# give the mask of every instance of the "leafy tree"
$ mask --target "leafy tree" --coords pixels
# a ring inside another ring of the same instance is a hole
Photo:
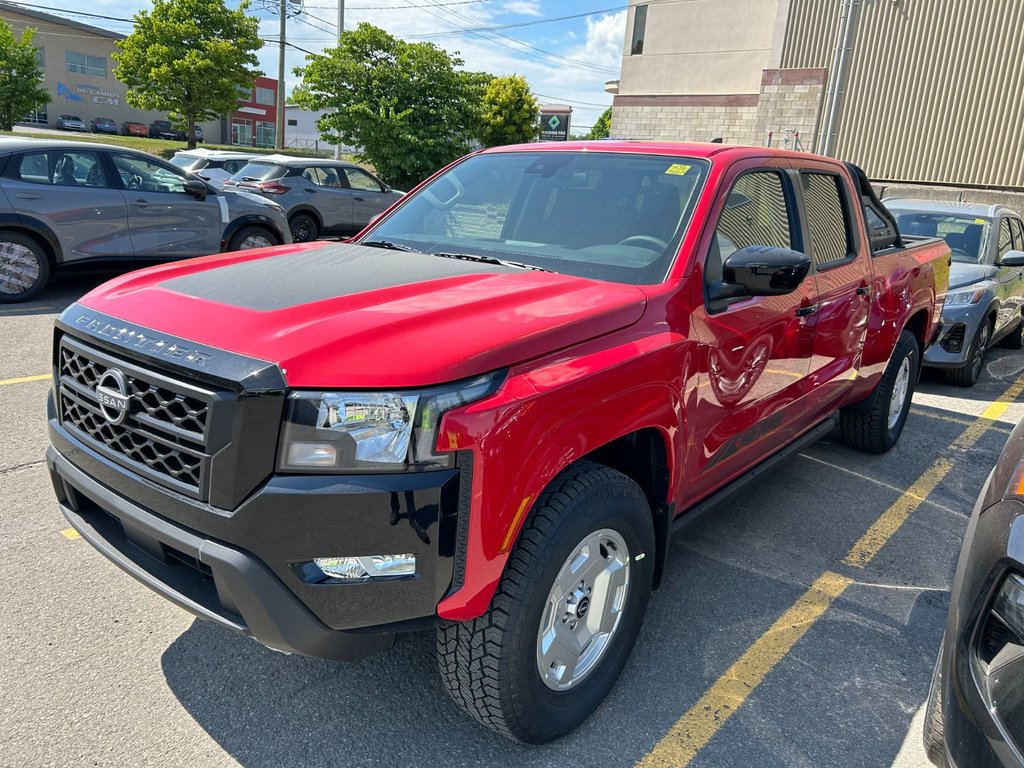
[[[610,134],[612,111],[612,107],[608,107],[599,117],[585,138],[589,140],[608,138]]]
[[[255,53],[262,45],[258,32],[259,20],[245,15],[249,0],[241,0],[236,11],[228,9],[223,0],[154,0],[151,11],[141,11],[135,15],[136,31],[117,44],[118,50],[113,56],[117,62],[116,77],[128,87],[126,102],[137,108],[167,112],[176,123],[184,123],[187,129],[189,149],[195,147],[194,123],[214,119],[236,108],[239,90],[250,90],[258,73]]]
[[[458,70],[463,61],[430,43],[407,43],[372,25],[363,22],[354,30],[344,31],[337,48],[326,50],[324,56],[309,56],[307,66],[294,70],[304,81],[294,93],[294,101],[306,109],[326,113],[317,123],[325,141],[345,143],[362,148],[359,159],[371,163],[383,177],[396,186],[408,189],[439,168],[465,154],[481,130],[481,105],[484,89],[492,76]]]
[[[487,86],[484,92],[482,104],[482,119],[481,142],[487,147],[527,142],[536,138],[539,107],[525,78],[518,75],[494,78]]]
[[[49,93],[38,85],[43,77],[38,64],[37,55],[38,48],[32,45],[35,33],[35,29],[25,29],[18,39],[13,33],[11,26],[4,20],[0,18],[0,130],[11,130],[14,124],[29,112],[51,100]]]

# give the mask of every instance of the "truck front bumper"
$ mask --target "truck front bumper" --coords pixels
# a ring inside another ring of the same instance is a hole
[[[186,498],[139,477],[98,455],[52,419],[47,463],[62,512],[75,530],[116,565],[172,602],[201,618],[248,635],[276,650],[338,660],[354,660],[391,646],[396,632],[430,626],[436,619],[436,604],[452,586],[459,498],[459,470],[358,477],[320,476],[272,476],[235,510],[228,513]],[[308,580],[309,565],[315,558],[411,553],[416,557],[416,576],[393,580]]]

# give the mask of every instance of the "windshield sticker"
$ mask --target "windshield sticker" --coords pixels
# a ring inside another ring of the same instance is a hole
[[[987,223],[986,219],[980,218],[976,218],[975,220],[975,224],[983,225]]]
[[[690,170],[691,166],[677,163],[672,165],[666,169],[665,174],[674,175],[685,175]]]

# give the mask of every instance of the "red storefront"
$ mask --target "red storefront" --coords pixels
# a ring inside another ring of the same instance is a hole
[[[229,117],[225,136],[233,145],[263,147],[276,147],[277,96],[278,80],[261,76],[256,78],[253,88],[247,95],[243,90],[239,97],[238,107]]]

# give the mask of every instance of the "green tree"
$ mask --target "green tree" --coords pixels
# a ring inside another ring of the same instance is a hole
[[[525,77],[517,75],[494,78],[487,86],[484,92],[481,111],[482,127],[480,138],[485,147],[491,147],[526,142],[536,139],[539,108],[537,101],[530,89]]]
[[[344,32],[336,49],[327,49],[324,56],[308,56],[308,64],[294,71],[304,79],[293,95],[295,102],[305,108],[325,114],[317,123],[325,141],[351,144],[361,148],[360,159],[371,163],[388,182],[403,188],[411,187],[439,168],[465,154],[481,130],[481,100],[490,75],[461,71],[462,60],[429,43],[407,43],[372,25],[361,22],[356,29]]]
[[[258,73],[255,52],[262,46],[258,32],[259,20],[245,15],[249,0],[240,0],[237,10],[229,10],[222,0],[153,0],[153,9],[135,14],[136,30],[117,44],[115,76],[128,87],[126,101],[135,108],[164,111],[177,123],[183,123],[187,129],[189,149],[195,147],[194,123],[212,120],[236,108],[239,90],[250,90]]]
[[[14,35],[11,26],[4,20],[0,18],[0,130],[11,130],[14,124],[29,112],[50,101],[50,96],[39,84],[42,78],[37,56],[38,48],[32,45],[35,33],[35,29],[25,29],[19,38]]]
[[[608,138],[610,134],[612,111],[612,107],[608,107],[599,117],[585,138],[589,140]]]

